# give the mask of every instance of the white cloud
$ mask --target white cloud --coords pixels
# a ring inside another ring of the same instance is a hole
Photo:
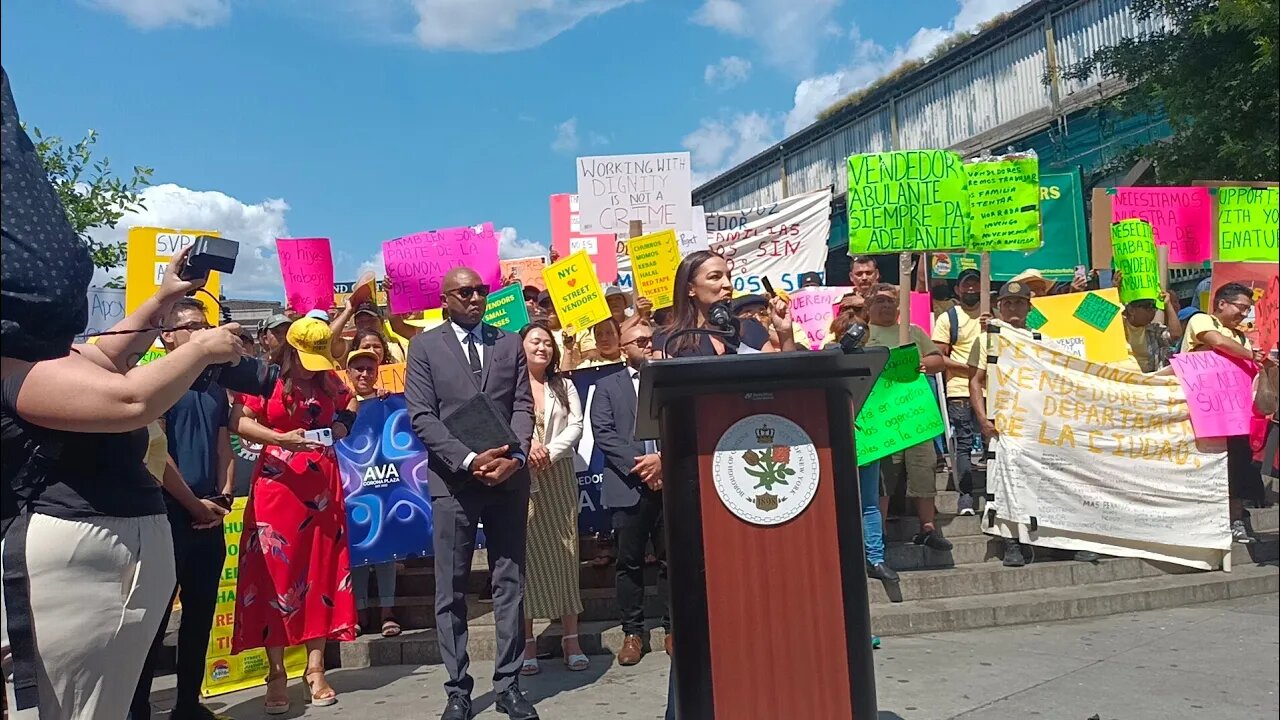
[[[576,152],[580,146],[577,128],[577,117],[572,117],[556,125],[556,133],[550,147],[554,152],[569,154]]]
[[[367,272],[372,272],[376,277],[380,278],[385,277],[385,264],[383,251],[380,248],[375,254],[361,264],[357,270],[356,277],[363,275]]]
[[[707,85],[723,90],[743,83],[748,79],[752,66],[749,60],[736,56],[729,56],[720,59],[716,64],[706,66],[704,73],[704,80]]]
[[[549,253],[547,246],[538,243],[524,238],[520,238],[516,228],[508,226],[497,230],[499,241],[499,254],[502,259],[511,259],[534,256],[545,256]]]
[[[231,11],[229,0],[90,0],[91,4],[100,9],[121,15],[133,26],[146,30],[155,29],[171,25],[187,25],[197,27],[209,27],[225,23],[230,17]]]
[[[733,35],[753,39],[763,48],[766,59],[772,64],[799,75],[811,72],[827,29],[831,23],[831,15],[840,0],[705,0],[691,19],[696,23]]]
[[[526,49],[540,45],[572,28],[585,19],[603,14],[634,0],[413,0],[412,4],[417,17],[414,37],[421,46],[433,50],[460,50],[484,52],[500,52]]]
[[[120,220],[115,229],[101,229],[90,232],[95,240],[111,242],[124,241],[129,226],[153,226],[186,229],[216,230],[224,237],[238,241],[240,245],[235,272],[223,279],[223,294],[230,298],[279,298],[283,295],[282,280],[275,249],[275,239],[289,236],[285,215],[290,208],[283,199],[268,199],[256,204],[247,204],[221,192],[192,190],[175,184],[163,184],[146,188],[141,194],[144,208],[127,214]],[[108,278],[124,274],[122,268],[109,273]]]
[[[717,29],[731,34],[742,35],[747,35],[747,25],[746,12],[742,5],[735,0],[706,0],[695,14],[693,19],[696,23]]]
[[[684,137],[681,146],[690,151],[695,186],[750,158],[776,141],[776,123],[774,119],[756,112],[738,114],[727,120],[703,119],[699,128]]]

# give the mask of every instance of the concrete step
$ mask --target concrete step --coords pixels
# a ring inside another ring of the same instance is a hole
[[[872,606],[873,631],[884,636],[985,628],[996,626],[1058,621],[1216,601],[1280,591],[1280,570],[1271,565],[1242,566],[1231,572],[1197,572],[1088,583],[1079,585],[940,599],[921,599],[897,604],[877,603]],[[367,636],[353,642],[338,645],[341,667],[405,664],[438,664],[440,660],[435,630],[416,630],[391,639]],[[616,653],[622,646],[623,634],[617,622],[582,622],[579,634],[585,652],[594,655]],[[496,648],[493,625],[472,625],[469,648],[472,659],[492,660]],[[558,623],[536,622],[534,628],[540,655],[561,656],[559,642],[564,632]],[[649,646],[660,649],[665,635],[659,626],[649,630]],[[1035,565],[1007,572],[1035,570]]]
[[[394,612],[402,627],[413,630],[435,628],[434,596],[418,596],[397,595]],[[585,588],[580,591],[584,610],[579,616],[582,621],[605,621],[617,619],[619,614],[614,587],[604,588]],[[481,602],[475,595],[469,595],[467,599],[468,611],[468,622],[470,626],[490,626],[494,625],[493,605],[489,602]],[[651,584],[646,587],[645,613],[647,617],[660,617],[665,611],[659,600],[656,586]]]
[[[885,549],[886,562],[896,570],[913,570],[929,568],[947,568],[981,563],[1001,558],[1003,553],[1003,545],[1000,540],[981,534],[949,536],[954,548],[949,551],[940,551],[910,542],[887,542]]]

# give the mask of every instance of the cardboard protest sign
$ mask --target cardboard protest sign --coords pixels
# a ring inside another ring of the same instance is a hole
[[[584,233],[581,228],[580,207],[577,194],[555,194],[550,196],[551,229],[552,247],[558,257],[563,258],[580,250],[587,252],[596,268],[597,277],[606,282],[613,282],[618,279],[619,254],[625,256],[625,247],[619,247],[619,237],[624,243],[629,229],[624,227],[619,236],[612,233]]]
[[[858,465],[864,465],[929,440],[944,433],[945,427],[937,400],[925,376],[920,371],[920,354],[915,344],[890,349],[885,369],[876,381],[865,403],[859,411],[854,427],[855,449]]]
[[[1119,363],[1127,360],[1129,351],[1122,320],[1118,292],[1114,287],[1106,290],[1037,297],[1032,300],[1033,311],[1043,317],[1043,323],[1037,330],[1045,335],[1060,340],[1080,338],[1084,345],[1087,359],[1100,363]]]
[[[1120,187],[1106,189],[1111,201],[1112,223],[1135,218],[1151,224],[1155,245],[1168,247],[1170,264],[1198,264],[1210,260],[1212,248],[1212,207],[1208,187]]]
[[[497,240],[491,222],[476,226],[427,231],[384,242],[383,249],[386,277],[392,288],[389,293],[390,309],[393,314],[403,314],[441,307],[441,288],[444,277],[451,269],[461,266],[469,267],[478,273],[482,281],[491,287],[500,287],[502,280]]]
[[[966,163],[964,169],[968,179],[968,192],[973,220],[973,236],[967,248],[975,252],[1006,251],[1030,251],[1041,247],[1039,166],[1037,157],[1030,156]]]
[[[126,317],[125,310],[125,289],[97,288],[91,287],[87,289],[88,319],[84,332],[77,336],[75,342],[80,343],[85,342],[87,336],[107,331]]]
[[[1277,348],[1277,342],[1280,337],[1280,307],[1280,277],[1273,273],[1267,288],[1255,304],[1255,310],[1257,338],[1254,346],[1266,354]]]
[[[362,284],[373,284],[374,288],[372,292],[367,292],[368,298],[373,300],[378,306],[388,307],[388,300],[383,281],[375,279],[370,272],[367,277],[350,282],[346,281],[333,283],[333,307],[344,308],[348,299],[359,289]]]
[[[517,332],[530,322],[523,295],[523,288],[519,283],[509,285],[489,294],[485,313],[483,317],[483,322],[511,332]]]
[[[848,203],[849,255],[882,254],[912,251],[958,249],[965,247],[970,240],[972,219],[965,170],[959,154],[943,150],[913,150],[854,155],[848,158]]]
[[[605,300],[603,291],[596,276],[594,267],[585,251],[578,251],[546,268],[543,273],[550,297],[556,310],[562,328],[572,334],[589,328],[610,317],[611,313]]]
[[[432,555],[433,513],[428,489],[427,450],[414,432],[403,394],[360,401],[355,421],[348,436],[335,444],[344,498],[351,567]]]
[[[158,290],[172,256],[195,241],[196,236],[204,235],[219,236],[218,231],[161,228],[153,227],[130,227],[127,238],[125,306],[126,315],[133,313]],[[196,298],[204,304],[209,324],[220,325],[219,307],[206,295],[200,293]],[[215,298],[219,297],[221,289],[221,273],[212,272],[203,289]]]
[[[1190,420],[1197,438],[1206,438],[1248,435],[1253,412],[1252,382],[1257,370],[1253,362],[1211,351],[1177,353],[1170,360],[1173,370],[1183,389],[1190,409]]]
[[[244,512],[248,498],[236,497],[221,526],[227,551],[219,583],[215,608],[216,622],[210,632],[201,695],[209,697],[262,686],[269,669],[265,648],[259,648],[232,655],[232,638],[234,633],[240,540],[244,525]],[[284,657],[287,674],[290,679],[301,677],[306,667],[307,655],[304,645],[286,648]]]
[[[1151,225],[1143,219],[1130,219],[1113,223],[1111,227],[1114,268],[1121,273],[1121,285],[1119,289],[1119,300],[1125,304],[1135,300],[1154,299],[1158,308],[1163,308],[1164,304],[1155,245]]]
[[[1249,289],[1255,305],[1253,309],[1240,324],[1239,329],[1253,342],[1257,343],[1259,329],[1261,323],[1258,317],[1259,306],[1266,290],[1277,274],[1277,265],[1273,263],[1231,262],[1215,262],[1212,266],[1211,285],[1206,300],[1201,307],[1207,312],[1213,312],[1212,299],[1220,288],[1229,283],[1238,283]]]
[[[810,349],[818,350],[822,348],[822,344],[828,333],[838,305],[842,297],[852,291],[852,287],[812,287],[799,290],[791,294],[791,303],[789,309],[793,323],[798,324],[806,333]]]
[[[535,287],[541,290],[545,290],[545,284],[542,277],[542,270],[547,266],[547,258],[538,256],[505,260],[500,261],[504,282],[514,274],[516,282],[525,287]]]
[[[1280,188],[1220,187],[1208,190],[1216,194],[1218,213],[1217,260],[1280,263],[1280,244],[1277,239],[1280,234]]]
[[[670,153],[587,157],[577,158],[577,185],[582,233],[612,233],[625,237],[629,235],[629,221],[640,220],[646,233],[666,229],[690,231],[693,214],[691,198],[692,182],[689,152]]]
[[[1022,333],[1002,330],[992,336],[996,364],[988,368],[987,410],[999,433],[992,460],[988,461],[989,522],[981,523],[986,533],[1041,546],[1171,562],[1207,570],[1217,568],[1230,547],[1226,453],[1221,443],[1198,443],[1178,379],[1101,365],[1070,356]]]
[[[280,238],[276,240],[277,253],[283,279],[287,306],[302,315],[315,309],[329,310],[333,299],[334,271],[329,238]]]
[[[700,205],[692,208],[691,230],[687,231],[678,231],[677,236],[681,258],[695,251],[710,249],[707,226],[707,219],[704,207]]]
[[[630,239],[627,243],[627,253],[634,278],[636,295],[651,300],[654,310],[672,306],[675,274],[681,258],[675,232],[671,229]]]

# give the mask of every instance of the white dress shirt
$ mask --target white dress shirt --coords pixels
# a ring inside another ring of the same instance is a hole
[[[481,364],[482,368],[485,361],[485,348],[482,331],[483,323],[479,323],[469,331],[456,323],[451,322],[450,325],[463,349],[465,356],[467,353],[468,335],[474,341]]]

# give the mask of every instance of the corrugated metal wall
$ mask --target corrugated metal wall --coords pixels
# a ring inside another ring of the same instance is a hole
[[[1051,108],[1051,92],[1044,79],[1048,66],[1046,27],[1037,26],[1023,31],[922,86],[908,90],[895,99],[899,149],[950,147],[1033,113]],[[775,201],[784,195],[781,172],[785,169],[789,195],[834,185],[839,198],[847,191],[845,160],[851,154],[892,150],[890,104],[884,103],[825,135],[801,145],[784,141],[775,161],[708,197],[697,198],[709,211],[747,207]],[[1085,0],[1050,17],[1059,65],[1068,65],[1103,47],[1158,23],[1136,23],[1130,9],[1130,0]],[[1061,84],[1064,98],[1097,85],[1097,78]]]

